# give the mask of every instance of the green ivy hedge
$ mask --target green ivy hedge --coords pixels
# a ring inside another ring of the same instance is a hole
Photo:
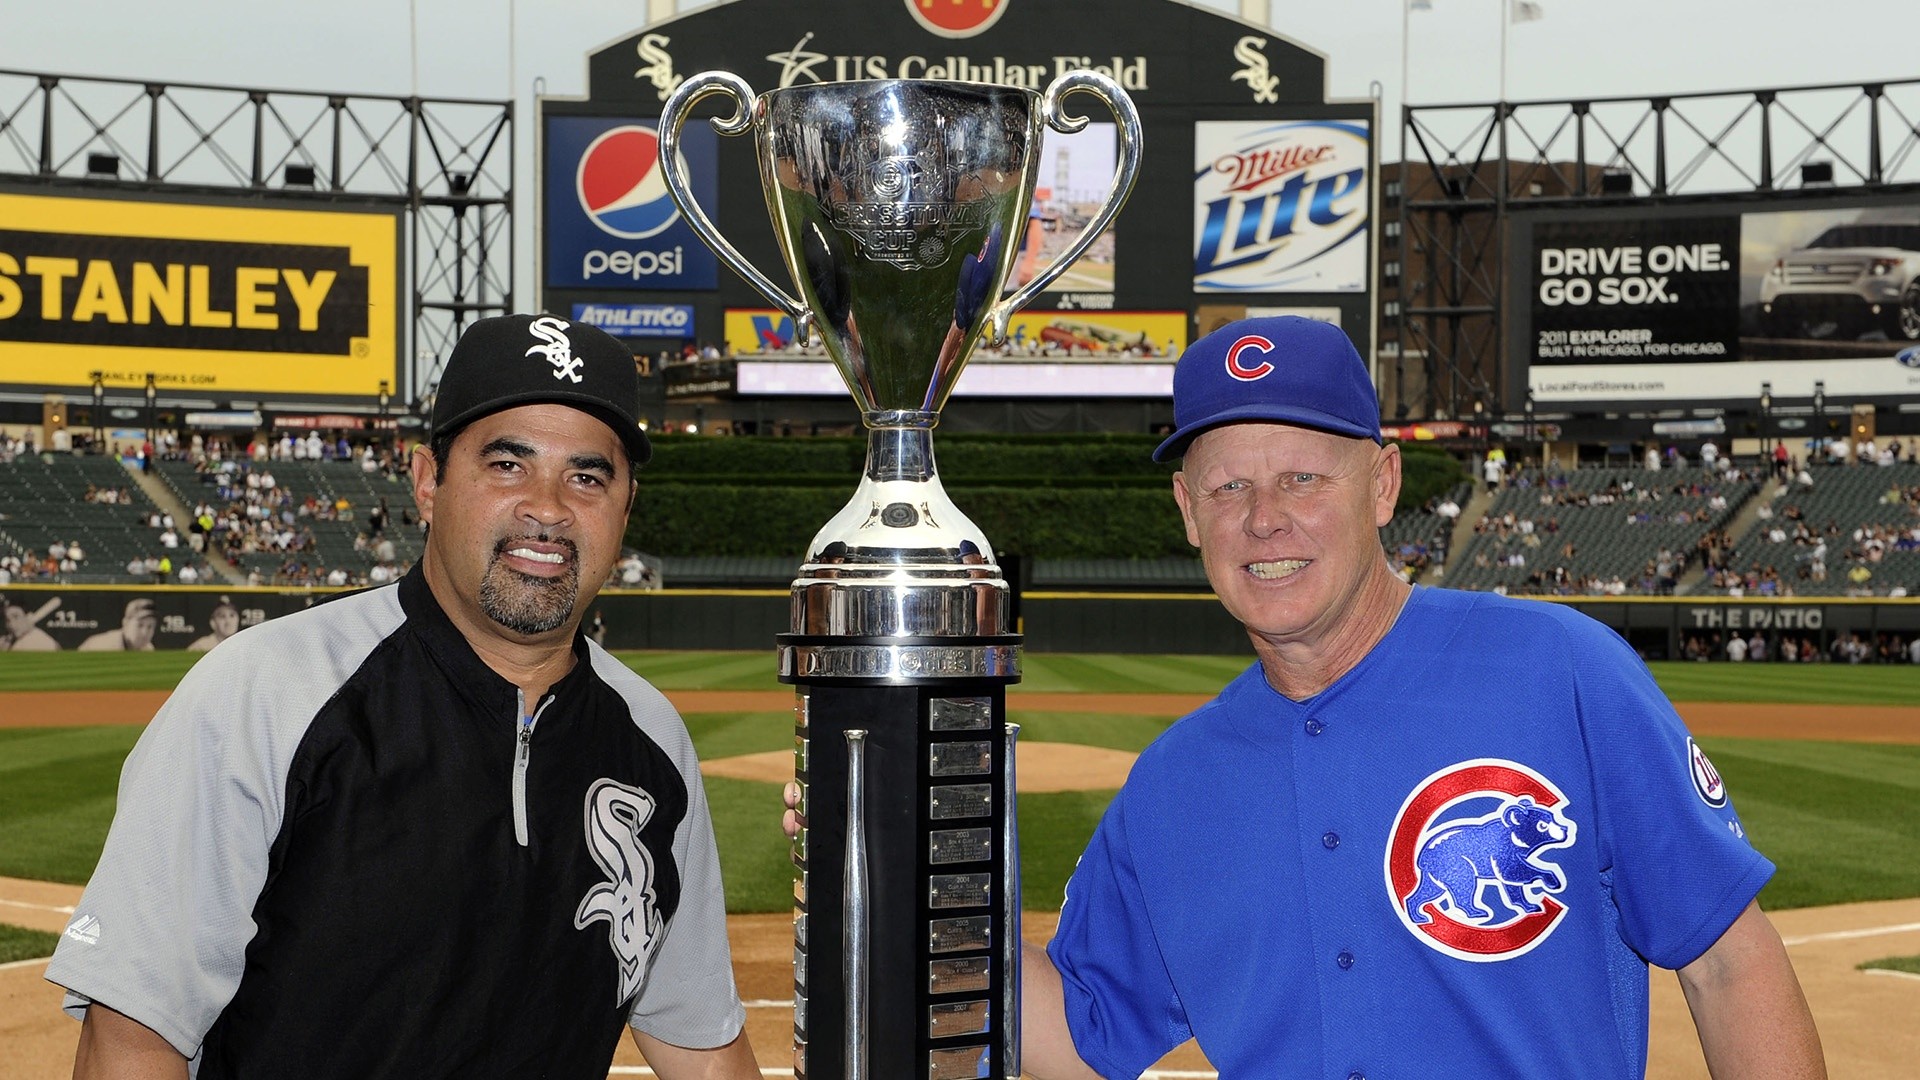
[[[990,537],[997,551],[1041,558],[1147,558],[1191,554],[1169,485],[1170,468],[1151,462],[1154,436],[959,436],[935,437],[940,473],[952,499]],[[655,461],[641,472],[642,491],[629,528],[628,543],[658,555],[791,555],[803,551],[816,532],[850,498],[864,459],[864,440],[851,438],[713,438],[680,436],[655,439]],[[1402,510],[1417,507],[1467,478],[1465,467],[1442,450],[1403,444]]]

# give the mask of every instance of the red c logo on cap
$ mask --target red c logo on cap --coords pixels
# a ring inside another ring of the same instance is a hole
[[[1254,381],[1264,377],[1276,369],[1273,364],[1264,360],[1253,366],[1243,364],[1241,357],[1244,352],[1257,349],[1270,354],[1276,346],[1270,340],[1258,335],[1247,335],[1236,340],[1226,351],[1225,368],[1229,375],[1240,381]]]

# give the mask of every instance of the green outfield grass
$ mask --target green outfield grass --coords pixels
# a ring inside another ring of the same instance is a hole
[[[1781,869],[1761,898],[1770,909],[1920,896],[1920,747],[1714,738],[1702,740],[1729,785],[1751,838]],[[139,732],[135,727],[0,730],[0,875],[80,883],[91,873],[111,818],[119,765]],[[779,785],[714,777],[708,785],[731,911],[785,911],[791,898],[787,842],[778,829]],[[1057,905],[1072,868],[1113,792],[1027,794],[1020,798],[1023,882],[1027,906],[1045,910]],[[1139,750],[1174,718],[1114,717],[1015,711],[1024,738]],[[689,728],[704,758],[791,748],[791,715],[782,712],[705,714],[688,717]]]
[[[1781,868],[1761,899],[1772,908],[1920,896],[1920,747],[1715,738],[1703,740],[1729,785],[1749,835]],[[136,727],[0,729],[0,875],[79,883],[91,873],[111,819],[119,767],[140,732]],[[1910,667],[1661,664],[1654,673],[1676,700],[1702,700],[1915,705],[1920,702],[1920,671]],[[780,911],[791,903],[788,844],[778,830],[778,784],[715,778],[708,785],[732,911]],[[1023,691],[1212,693],[1249,662],[1236,657],[1029,655]],[[1096,791],[1021,796],[1023,885],[1028,907],[1045,910],[1058,904],[1067,876],[1113,793]],[[187,653],[102,654],[0,655],[0,689],[170,688],[195,658]],[[628,652],[622,659],[666,689],[778,690],[770,652]],[[1013,710],[1024,740],[1063,742],[1139,751],[1176,718]],[[790,711],[690,714],[688,727],[704,759],[792,748]]]
[[[0,923],[0,964],[26,959],[34,959],[51,956],[58,939],[56,934]]]
[[[1913,665],[1751,664],[1661,662],[1649,666],[1663,689],[1675,701],[1706,701],[1904,705],[1920,707],[1920,668]],[[1025,672],[1018,689],[1025,692],[1213,693],[1251,664],[1251,657],[1028,653],[1023,659]],[[0,691],[171,689],[200,654],[155,651],[146,654],[100,653],[0,654]],[[773,650],[761,651],[622,652],[621,659],[656,685],[666,690],[779,690]]]
[[[1883,957],[1856,965],[1859,970],[1890,970],[1920,976],[1920,956]]]

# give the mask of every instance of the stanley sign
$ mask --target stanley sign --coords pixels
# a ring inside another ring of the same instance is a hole
[[[111,385],[142,384],[150,371],[161,390],[227,394],[374,395],[381,381],[397,384],[397,220],[391,213],[318,211],[0,194],[0,384],[45,388],[90,386],[95,370]]]

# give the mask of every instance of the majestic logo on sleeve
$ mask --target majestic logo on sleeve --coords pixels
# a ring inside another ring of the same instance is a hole
[[[655,894],[653,857],[641,842],[640,833],[657,808],[654,799],[644,791],[603,777],[591,786],[585,800],[585,833],[592,856],[611,880],[593,886],[584,897],[574,919],[576,929],[586,929],[594,920],[607,920],[610,946],[618,962],[619,976],[616,1004],[624,1004],[638,991],[643,981],[645,964],[662,928]]]
[[[1568,799],[1553,783],[1525,765],[1499,759],[1474,759],[1435,772],[1414,788],[1393,823],[1384,864],[1389,895],[1403,924],[1426,945],[1455,958],[1483,963],[1521,956],[1544,941],[1565,915],[1566,907],[1553,896],[1565,889],[1565,877],[1557,866],[1542,860],[1546,853],[1575,843],[1576,825],[1563,814]]]
[[[542,340],[545,344],[535,344],[526,351],[525,355],[531,356],[538,353],[554,367],[553,375],[557,380],[568,379],[577,384],[584,380],[579,370],[585,361],[572,355],[570,339],[564,334],[569,323],[552,316],[542,316],[532,321],[529,328],[533,335]]]
[[[1697,794],[1709,806],[1717,809],[1727,806],[1728,796],[1723,780],[1702,749],[1689,737],[1686,744],[1690,774]]]

